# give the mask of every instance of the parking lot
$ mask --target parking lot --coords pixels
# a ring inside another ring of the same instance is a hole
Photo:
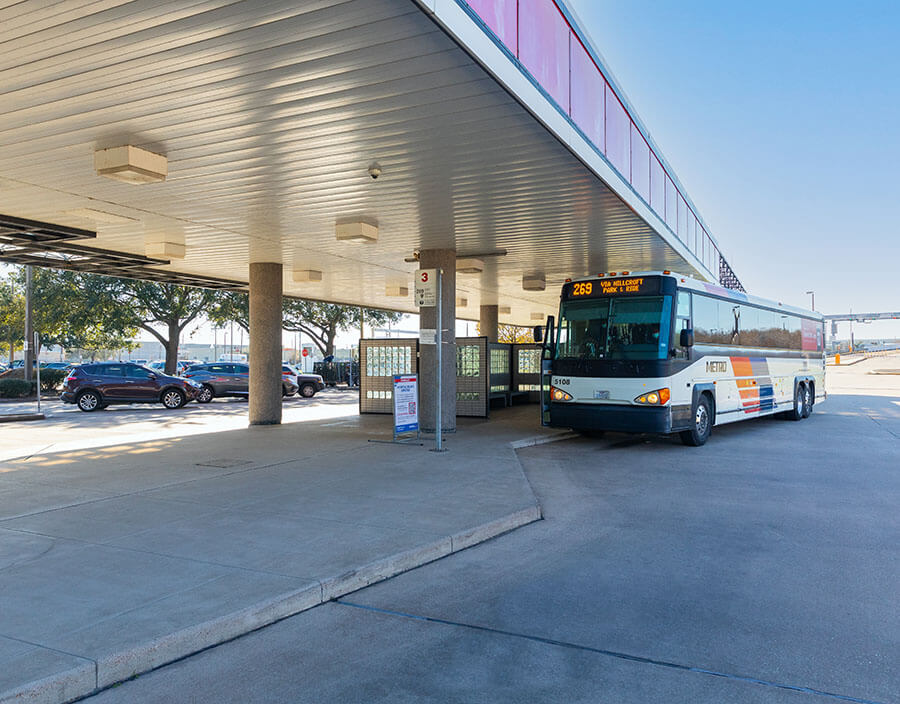
[[[53,452],[169,438],[243,428],[247,426],[247,400],[240,398],[221,398],[204,405],[192,402],[179,409],[169,410],[158,404],[115,405],[101,411],[84,413],[75,406],[55,399],[42,401],[42,410],[47,416],[46,421],[0,424],[0,461],[45,452]],[[359,391],[343,388],[325,388],[311,399],[296,395],[283,399],[283,417],[285,423],[331,418],[357,413]],[[0,413],[15,413],[32,412],[37,408],[34,401],[0,404]]]

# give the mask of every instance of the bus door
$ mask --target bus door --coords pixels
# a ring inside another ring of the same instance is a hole
[[[684,359],[686,360],[690,358],[690,348],[681,346],[680,341],[681,335],[681,331],[687,329],[692,329],[691,318],[691,296],[689,291],[679,290],[677,293],[675,311],[675,324],[673,328],[673,347],[675,359]]]

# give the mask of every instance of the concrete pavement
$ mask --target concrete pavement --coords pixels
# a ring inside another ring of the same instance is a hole
[[[900,486],[900,378],[870,376],[875,360],[828,376],[829,399],[802,422],[764,418],[717,428],[704,448],[686,448],[675,438],[614,434],[524,450],[518,454],[542,507],[544,520],[365,589],[100,693],[89,704],[196,704],[432,702],[549,702],[597,704],[838,704],[900,704],[900,614],[895,603],[900,586],[898,501]]]
[[[492,422],[461,420],[459,432],[445,440],[449,452],[368,442],[390,438],[390,417],[355,415],[355,406],[346,406],[328,417],[313,421],[188,435],[175,433],[173,414],[167,413],[165,432],[154,438],[130,435],[117,424],[135,410],[113,408],[95,416],[52,414],[47,424],[0,428],[0,448],[5,454],[0,470],[0,702],[65,702],[435,559],[540,518],[540,511],[512,447],[557,435],[540,430],[535,407],[519,407],[496,414]]]

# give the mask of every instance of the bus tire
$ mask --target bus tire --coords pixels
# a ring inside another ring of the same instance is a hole
[[[810,382],[804,385],[806,390],[804,396],[804,418],[808,418],[812,412],[815,399],[815,388],[813,383]]]
[[[693,425],[690,430],[682,431],[680,435],[682,441],[685,445],[697,447],[705,444],[708,439],[711,432],[712,422],[712,404],[707,394],[701,394],[698,398],[697,403],[692,413],[693,421]]]
[[[806,408],[806,401],[808,392],[808,388],[805,382],[801,382],[796,385],[792,408],[786,412],[786,418],[793,421],[799,421],[805,418],[808,414]]]

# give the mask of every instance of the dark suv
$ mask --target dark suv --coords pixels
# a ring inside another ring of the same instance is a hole
[[[77,404],[80,410],[88,412],[105,408],[111,404],[148,403],[162,403],[166,408],[177,409],[196,398],[200,390],[200,385],[186,379],[167,376],[133,363],[97,363],[82,365],[74,368],[65,380],[63,391],[60,397],[63,402]]]
[[[236,396],[247,397],[249,393],[249,365],[245,363],[229,362],[214,362],[191,366],[183,372],[184,378],[198,383],[202,387],[196,400],[200,403],[209,403],[214,397],[225,396]],[[297,393],[298,387],[293,378],[282,377],[283,396],[289,396]]]

